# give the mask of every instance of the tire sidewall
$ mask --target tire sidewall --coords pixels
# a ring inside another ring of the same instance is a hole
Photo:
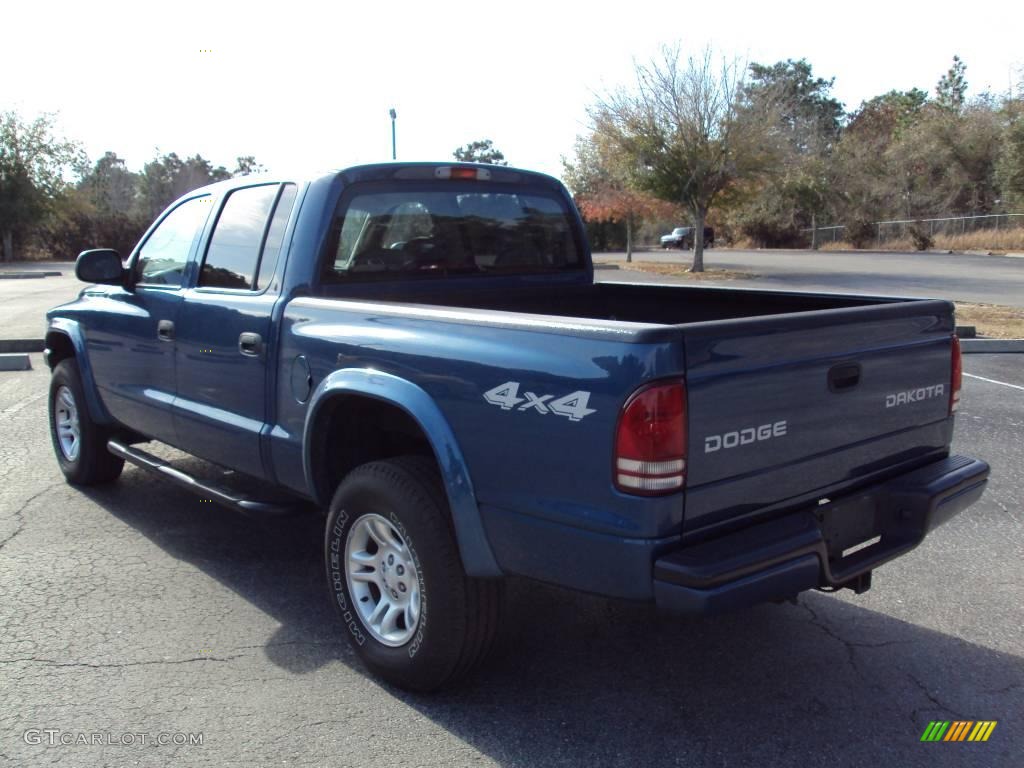
[[[449,676],[458,659],[464,620],[457,608],[463,600],[461,580],[453,569],[453,543],[443,535],[447,526],[443,516],[447,511],[436,508],[437,504],[413,504],[406,488],[384,484],[366,466],[354,472],[339,488],[332,502],[327,523],[325,549],[328,584],[332,602],[341,617],[346,635],[359,656],[386,680],[405,687],[428,690]],[[402,537],[416,568],[420,593],[420,613],[416,633],[407,643],[396,647],[387,646],[375,639],[363,624],[348,588],[345,553],[347,538],[354,524],[363,516],[373,513],[383,516]],[[418,502],[429,501],[429,495],[424,492]]]
[[[86,431],[89,427],[87,416],[83,410],[85,404],[82,389],[78,381],[77,368],[72,361],[66,360],[58,364],[51,378],[48,403],[49,429],[54,452],[61,470],[66,477],[73,482],[79,480],[83,474],[85,455],[88,443]],[[69,460],[62,450],[56,428],[55,418],[57,393],[61,387],[68,388],[74,400],[79,420],[79,450],[76,460]]]

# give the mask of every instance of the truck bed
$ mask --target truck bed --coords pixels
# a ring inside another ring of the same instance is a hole
[[[900,299],[832,294],[821,294],[712,287],[657,285],[616,282],[558,284],[556,280],[547,277],[538,281],[523,281],[514,288],[480,286],[478,281],[467,289],[460,289],[453,280],[443,287],[433,282],[424,284],[406,283],[389,286],[377,285],[372,293],[375,298],[389,301],[474,309],[482,309],[588,319],[671,325],[812,311],[870,306],[905,301]],[[351,289],[345,292],[346,298],[356,298],[360,293]]]
[[[676,376],[686,378],[690,443],[682,531],[708,531],[799,504],[808,504],[876,478],[946,455],[952,429],[948,408],[953,308],[948,301],[798,293],[742,289],[612,283],[553,285],[549,277],[545,282],[498,290],[481,285],[473,293],[439,285],[393,284],[382,297],[379,284],[372,303],[348,295],[344,301],[319,303],[327,318],[331,307],[349,306],[364,318],[380,314],[451,323],[445,338],[480,339],[487,353],[505,348],[515,334],[498,332],[540,330],[549,337],[532,342],[548,361],[583,338],[635,345],[635,359],[651,361],[629,379],[629,388],[617,393],[617,382],[587,385],[596,395],[600,386],[615,406],[600,413],[617,413],[623,399],[642,381]],[[611,444],[592,449],[588,475],[603,470]],[[929,397],[889,407],[887,398],[929,387]],[[617,358],[620,371],[627,358],[594,355],[599,368]],[[612,434],[615,422],[609,419],[603,434]],[[784,433],[759,439],[766,429]],[[506,372],[495,370],[492,377],[496,384]],[[561,388],[584,388],[570,381]]]

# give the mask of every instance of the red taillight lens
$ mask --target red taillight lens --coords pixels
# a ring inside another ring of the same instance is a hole
[[[491,174],[489,170],[484,168],[449,166],[435,168],[434,176],[439,179],[462,180],[478,180],[485,181],[490,180]]]
[[[960,340],[955,334],[952,338],[952,367],[949,412],[951,414],[957,411],[960,401],[963,374],[962,371],[962,356]]]
[[[616,435],[615,456],[615,486],[623,492],[642,495],[659,495],[676,492],[684,486],[687,448],[686,431],[686,390],[682,381],[668,384],[653,385],[637,391],[627,402],[620,416]]]

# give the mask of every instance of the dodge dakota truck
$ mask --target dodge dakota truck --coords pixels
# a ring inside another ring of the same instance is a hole
[[[983,461],[949,454],[962,381],[953,304],[943,301],[596,281],[580,217],[563,185],[548,176],[511,168],[465,164],[400,163],[359,166],[308,181],[252,175],[196,189],[170,205],[127,259],[105,248],[81,253],[75,271],[87,286],[76,300],[49,311],[45,356],[52,373],[48,417],[57,461],[69,483],[87,485],[114,481],[127,461],[249,515],[271,515],[312,508],[323,512],[326,583],[343,631],[367,667],[386,680],[413,690],[432,690],[456,681],[480,663],[499,629],[503,576],[515,575],[684,613],[710,613],[792,598],[804,590],[869,589],[874,569],[917,546],[928,533],[980,498],[990,469]],[[176,448],[192,458],[174,462],[164,447]]]

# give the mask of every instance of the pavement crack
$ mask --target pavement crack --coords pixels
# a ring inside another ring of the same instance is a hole
[[[290,641],[271,642],[262,644],[241,646],[234,646],[230,650],[260,650],[270,648],[301,645],[308,646],[325,646],[332,647],[346,644],[346,640],[326,641],[315,641],[294,640]]]
[[[25,526],[24,511],[32,502],[46,493],[63,484],[59,481],[49,485],[31,496],[26,500],[17,508],[13,510],[12,515],[16,523],[14,531],[8,536],[4,540],[0,541],[0,551],[16,537],[21,533]]]
[[[244,654],[234,654],[234,655],[218,657],[212,656],[203,656],[180,659],[163,659],[122,662],[98,663],[71,661],[63,661],[52,659],[28,657],[9,659],[0,659],[0,664],[17,664],[21,663],[36,664],[53,667],[90,668],[94,669],[115,668],[124,668],[140,666],[189,664],[199,662],[229,662],[244,656]]]
[[[951,713],[958,719],[963,719],[961,715],[951,707],[947,705],[932,693],[925,684],[912,674],[907,673],[907,677],[916,685],[925,696],[934,706],[915,708],[910,717],[916,722],[918,712],[934,709]]]
[[[1024,684],[1018,683],[1014,683],[1002,688],[993,690],[983,691],[983,693],[990,695],[999,695],[1008,693],[1011,691],[1024,687]]]

